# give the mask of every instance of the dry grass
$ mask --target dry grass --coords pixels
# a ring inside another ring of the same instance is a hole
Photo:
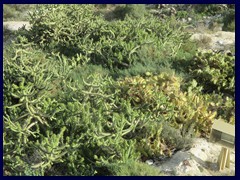
[[[207,35],[203,34],[199,35],[198,39],[195,40],[197,44],[198,47],[201,48],[207,49],[210,48],[210,44],[212,41],[211,37]]]

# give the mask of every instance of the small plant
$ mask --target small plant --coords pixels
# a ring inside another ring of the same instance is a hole
[[[210,103],[210,108],[215,111],[217,111],[217,118],[220,119],[221,119],[231,124],[235,124],[235,101],[233,98],[219,94],[209,94],[207,95],[206,95],[208,100]]]
[[[226,10],[227,10],[228,6],[227,8],[227,5],[223,4],[197,4],[194,6],[195,12],[200,13],[206,15],[213,15],[220,14]]]
[[[195,135],[194,128],[195,125],[193,121],[192,124],[184,124],[182,130],[176,129],[170,126],[169,124],[165,123],[163,125],[163,129],[161,133],[161,137],[165,140],[164,141],[169,148],[175,150],[173,151],[178,151],[178,150],[190,148],[192,143],[192,139]],[[190,127],[187,127],[188,126]]]
[[[9,30],[10,29],[6,26],[4,26],[3,29],[3,40],[4,44],[10,41],[11,41],[11,40],[14,36],[15,33],[13,31]]]
[[[147,164],[140,162],[129,161],[123,164],[112,164],[108,165],[109,174],[115,176],[159,176],[163,175],[158,168],[154,167],[155,166],[150,166]]]
[[[189,13],[186,11],[177,11],[176,17],[181,19],[184,18],[185,18],[185,19],[189,17]]]
[[[125,4],[127,5],[117,6],[112,13],[114,14],[116,20],[117,19],[124,20],[126,16],[128,16],[132,18],[138,19],[143,17],[146,13],[145,5],[141,4]]]
[[[200,36],[199,34],[199,38],[195,40],[198,47],[204,49],[209,49],[210,45],[211,41],[212,43],[212,38],[208,35],[201,34]]]

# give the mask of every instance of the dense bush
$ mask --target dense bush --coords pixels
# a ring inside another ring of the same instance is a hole
[[[159,169],[155,167],[152,167],[147,164],[141,162],[129,161],[127,163],[117,164],[112,164],[111,166],[107,167],[110,175],[117,176],[160,176],[162,175]]]
[[[221,119],[229,123],[234,124],[235,124],[235,99],[230,97],[218,94],[209,94],[207,99],[212,102],[210,104],[211,109],[217,112],[217,119]]]
[[[234,59],[229,56],[199,52],[193,60],[194,47],[188,40],[188,35],[172,18],[161,21],[153,17],[141,17],[141,21],[128,14],[124,20],[105,21],[103,17],[94,14],[94,5],[39,5],[38,9],[31,14],[32,29],[28,31],[23,29],[15,34],[21,34],[9,45],[4,47],[3,73],[4,87],[4,127],[3,138],[4,154],[3,158],[5,175],[161,175],[159,171],[141,162],[147,159],[162,156],[170,156],[176,151],[190,146],[192,136],[208,136],[214,119],[223,119],[231,123],[235,123],[234,80]],[[136,6],[127,6],[133,8],[130,12],[135,11]],[[205,94],[214,90],[216,94]],[[206,74],[209,79],[202,81]],[[185,74],[181,76],[174,71]]]
[[[118,159],[123,156],[128,159],[135,158],[133,148],[134,141],[124,141],[121,133],[126,133],[132,129],[135,123],[127,122],[132,126],[126,125],[125,115],[118,114],[111,112],[111,101],[105,105],[105,109],[99,109],[99,102],[102,105],[101,99],[110,98],[112,95],[101,95],[98,89],[94,86],[94,92],[88,91],[82,91],[71,97],[73,87],[67,88],[67,84],[61,87],[63,91],[69,93],[65,95],[60,93],[57,99],[51,97],[52,90],[47,87],[51,81],[53,81],[51,72],[47,73],[46,63],[40,62],[40,58],[44,61],[48,60],[35,51],[28,53],[19,48],[15,56],[10,59],[6,59],[4,78],[5,84],[4,92],[5,97],[4,130],[4,162],[6,170],[16,175],[24,175],[29,169],[35,173],[45,172],[44,174],[53,167],[58,168],[64,168],[65,172],[57,172],[62,174],[66,173],[69,175],[94,175],[94,169],[91,164],[98,160],[100,163],[108,159]],[[58,83],[63,83],[66,79],[60,77],[67,74],[58,74]],[[21,77],[12,79],[11,73]],[[129,153],[125,155],[124,146],[126,146]],[[44,70],[48,76],[44,78],[42,73]],[[118,154],[114,151],[119,147]],[[119,135],[116,128],[120,128]],[[108,123],[104,120],[110,119]],[[130,119],[135,121],[135,117]],[[132,116],[132,113],[126,116]],[[37,64],[34,60],[39,61]],[[31,55],[31,59],[27,58]],[[16,150],[13,153],[12,149]],[[105,157],[106,152],[108,157]],[[85,101],[89,103],[82,103]],[[120,141],[116,140],[120,138]],[[11,84],[11,86],[6,85]]]
[[[227,5],[223,4],[196,4],[194,7],[194,8],[197,13],[201,13],[205,15],[214,15],[223,13],[226,9],[228,9]]]
[[[14,34],[16,34],[7,28],[9,27],[4,26],[3,29],[3,42],[4,44],[10,41],[13,36],[14,38]]]
[[[213,92],[224,93],[233,97],[234,97],[235,89],[235,57],[213,52],[211,51],[207,51],[209,52],[198,52],[195,57],[192,61],[189,70],[192,76],[196,79],[198,83],[204,87],[204,91],[209,93]]]
[[[192,139],[194,136],[194,123],[189,125],[189,127],[182,129],[182,130],[171,127],[167,122],[163,123],[163,129],[161,135],[161,136],[164,140],[167,146],[174,151],[190,148],[192,144]]]
[[[162,59],[167,55],[174,56],[181,47],[181,45],[189,36],[179,27],[174,27],[169,20],[169,22],[160,22],[155,18],[138,20],[129,17],[123,21],[116,21],[110,22],[104,21],[104,19],[93,14],[91,5],[82,5],[84,6],[72,5],[65,6],[63,5],[44,5],[39,7],[38,12],[32,13],[30,22],[33,26],[29,36],[30,40],[38,44],[43,48],[52,51],[61,53],[71,58],[79,63],[86,63],[90,61],[95,64],[100,64],[111,69],[118,68],[122,69],[131,67],[134,62],[145,62],[144,56],[140,53],[142,49],[150,49],[144,51],[160,51],[152,54],[153,58],[157,60]],[[50,13],[52,16],[45,16]]]
[[[120,87],[123,91],[122,97],[130,100],[133,105],[138,107],[142,109],[142,111],[151,112],[151,116],[154,119],[160,119],[160,121],[168,121],[176,128],[184,128],[193,124],[194,124],[195,133],[199,133],[204,136],[208,135],[210,132],[211,125],[216,114],[215,112],[210,111],[209,106],[209,102],[207,102],[204,96],[196,94],[192,89],[197,85],[194,84],[188,88],[188,92],[181,91],[181,79],[172,75],[164,73],[157,76],[153,76],[149,73],[150,77],[144,78],[139,76],[131,78],[126,78],[120,82]]]
[[[147,115],[143,114],[139,109],[132,108],[129,102],[118,97],[119,90],[115,88],[115,84],[111,78],[101,78],[98,73],[93,74],[83,81],[85,86],[80,88],[77,81],[68,76],[72,70],[72,66],[65,58],[58,55],[47,55],[40,50],[34,45],[30,43],[24,38],[20,37],[19,42],[15,43],[13,50],[4,58],[4,151],[4,164],[5,172],[11,172],[11,175],[47,175],[51,172],[62,175],[94,175],[101,166],[105,166],[111,163],[124,163],[129,160],[135,161],[140,158],[140,154],[136,148],[136,139],[129,137],[129,134],[134,134],[135,130],[140,131],[148,121]],[[154,128],[150,123],[148,126]]]
[[[144,4],[125,4],[127,5],[118,6],[116,7],[112,13],[113,13],[115,19],[117,19],[124,20],[126,16],[128,16],[132,18],[139,19],[145,16],[143,15],[146,15],[146,11],[145,6]]]

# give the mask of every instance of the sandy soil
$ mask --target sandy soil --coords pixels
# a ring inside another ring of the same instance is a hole
[[[235,47],[235,32],[230,32],[220,31],[216,31],[218,32],[210,33],[203,32],[201,33],[194,33],[191,38],[192,40],[197,41],[204,41],[204,39],[207,39],[206,45],[204,49],[222,50],[228,50],[232,47]]]
[[[191,149],[187,151],[179,151],[170,158],[163,162],[159,161],[154,163],[153,165],[158,167],[164,173],[169,176],[235,176],[235,149],[231,149],[230,158],[230,168],[226,168],[223,170],[219,171],[217,161],[221,151],[222,146],[218,144],[212,143],[205,139],[201,138],[196,138]]]

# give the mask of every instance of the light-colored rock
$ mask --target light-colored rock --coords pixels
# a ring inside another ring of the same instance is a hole
[[[192,18],[188,17],[188,22],[191,22],[192,20]]]
[[[14,31],[18,30],[18,29],[23,27],[25,24],[25,28],[28,29],[30,29],[30,25],[29,22],[25,21],[6,21],[8,22],[3,22],[3,26],[9,29],[10,30]]]
[[[146,160],[145,164],[146,163],[149,165],[153,165],[154,161],[153,163],[153,160],[149,159],[151,160]]]
[[[190,158],[190,154],[188,152],[178,151],[177,153],[172,156],[172,158],[171,158],[167,161],[161,165],[160,164],[160,169],[165,172],[165,171],[170,172],[174,172],[176,171],[178,166],[185,160],[191,159]]]
[[[227,50],[228,47],[233,46],[234,48],[235,44],[235,33],[233,32],[218,31],[216,32],[211,34],[209,33],[195,33],[191,36],[191,40],[196,41],[200,41],[204,38],[208,38],[210,39],[206,47],[207,49],[218,50]]]
[[[184,18],[182,18],[182,22],[185,23],[188,21]]]

